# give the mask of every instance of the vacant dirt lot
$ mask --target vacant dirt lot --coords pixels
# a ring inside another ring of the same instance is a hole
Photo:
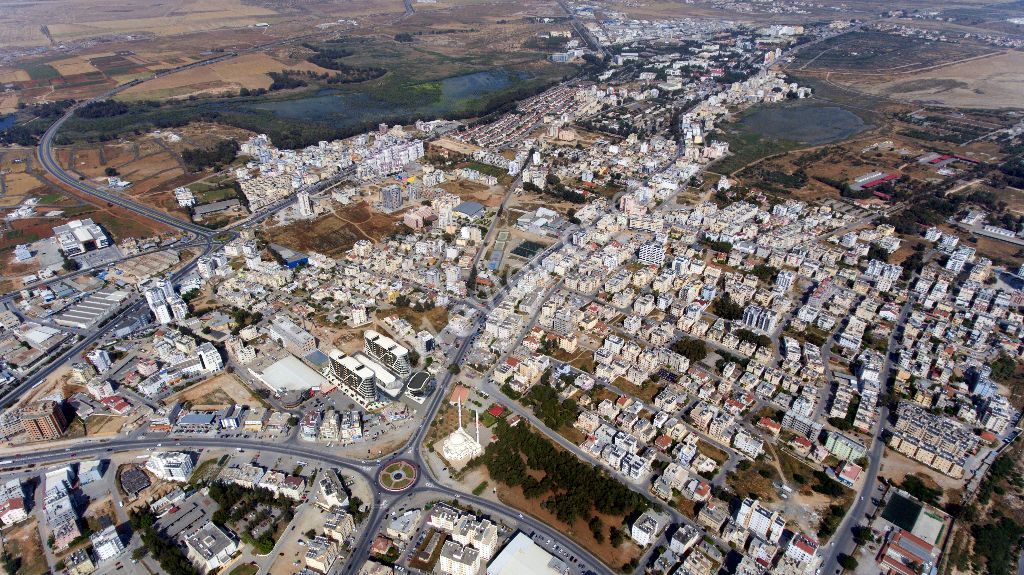
[[[368,204],[363,202],[339,209],[334,213],[319,218],[311,223],[303,221],[267,229],[267,233],[272,241],[298,251],[316,251],[332,257],[337,257],[346,252],[359,240],[379,241],[394,231],[398,217],[372,211]]]
[[[19,575],[39,575],[48,572],[48,568],[42,546],[36,520],[32,518],[4,532],[4,550],[20,561]]]
[[[191,401],[194,409],[219,409],[233,404],[244,405],[256,405],[261,404],[262,400],[252,393],[238,378],[231,374],[223,373],[213,378],[205,381],[173,395],[166,399],[165,403],[169,405],[176,401]]]
[[[120,416],[94,415],[89,417],[86,423],[86,432],[88,436],[111,435],[116,434],[127,419]]]

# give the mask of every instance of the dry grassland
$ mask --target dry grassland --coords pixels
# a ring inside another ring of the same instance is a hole
[[[905,101],[919,101],[957,107],[967,107],[988,109],[1001,108],[1024,108],[1024,53],[1013,51],[998,54],[966,62],[901,76],[888,82],[860,85],[863,90],[872,94],[886,96]]]
[[[236,91],[241,88],[268,88],[272,82],[267,73],[291,69],[324,73],[329,71],[307,62],[299,62],[292,64],[284,63],[264,53],[256,53],[243,55],[226,61],[181,72],[146,82],[123,92],[120,98],[128,100],[181,97],[201,93],[219,93]]]

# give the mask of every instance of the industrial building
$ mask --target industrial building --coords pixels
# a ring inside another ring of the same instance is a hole
[[[54,227],[53,232],[60,248],[67,256],[79,255],[89,251],[110,246],[110,239],[100,226],[94,223],[92,219],[72,220],[64,225]]]
[[[128,292],[122,290],[106,289],[89,295],[63,312],[54,317],[54,323],[62,326],[80,329],[90,329],[111,316],[129,296]]]

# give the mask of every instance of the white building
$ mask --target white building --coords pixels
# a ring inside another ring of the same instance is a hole
[[[71,221],[63,225],[54,227],[53,232],[60,248],[67,256],[79,255],[86,252],[110,246],[109,238],[99,225],[95,224],[91,219]]]
[[[111,525],[100,531],[94,534],[90,537],[97,563],[102,563],[118,556],[125,548],[120,536],[117,531],[115,526]]]
[[[184,452],[159,452],[150,456],[146,464],[146,468],[153,474],[162,479],[170,481],[187,481],[191,475],[194,468],[191,454]]]

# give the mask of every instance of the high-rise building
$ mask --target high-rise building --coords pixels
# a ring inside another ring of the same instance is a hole
[[[403,201],[401,187],[396,184],[391,184],[380,188],[381,204],[383,211],[388,212],[396,211],[402,207]]]
[[[212,278],[217,267],[217,260],[208,256],[203,256],[198,259],[197,264],[197,269],[199,273],[204,279],[208,279]]]
[[[122,552],[125,548],[120,536],[117,531],[115,526],[109,525],[105,529],[93,534],[90,538],[98,564],[115,557]]]
[[[328,356],[330,361],[327,375],[337,383],[344,386],[349,390],[357,394],[366,401],[375,401],[377,396],[376,378],[373,371],[353,357],[345,355],[341,350],[333,349]]]
[[[767,333],[774,329],[776,321],[776,317],[774,313],[769,310],[756,305],[751,305],[744,309],[743,320],[745,325],[754,329]]]
[[[388,337],[373,330],[367,330],[364,334],[364,353],[373,359],[379,362],[402,378],[407,377],[412,369],[408,355],[408,349]]]
[[[478,551],[472,547],[464,546],[455,541],[449,541],[444,543],[439,557],[438,568],[441,573],[449,575],[474,575],[479,571],[480,563],[480,555]]]
[[[217,349],[209,342],[205,342],[197,347],[197,352],[203,364],[203,369],[207,372],[211,372],[218,371],[223,368],[223,359]]]
[[[87,354],[87,358],[96,369],[97,373],[103,373],[109,370],[112,366],[112,362],[109,353],[102,349],[97,348]]]
[[[49,400],[44,400],[28,405],[20,410],[20,421],[22,428],[27,436],[32,441],[45,441],[59,438],[67,428],[68,423],[61,402]]]
[[[788,292],[792,285],[795,279],[795,275],[791,272],[787,271],[780,271],[776,277],[774,284],[775,291],[780,292]]]
[[[159,452],[152,455],[146,463],[146,469],[158,477],[165,480],[172,481],[187,481],[191,475],[194,468],[191,454],[184,452]]]
[[[663,265],[666,257],[664,245],[662,243],[654,241],[649,241],[641,245],[639,250],[638,259],[643,265],[654,265],[660,267]]]
[[[350,321],[352,326],[358,326],[366,324],[369,321],[367,312],[365,306],[358,305],[352,307]]]
[[[173,299],[169,300],[169,304],[171,312],[175,321],[181,321],[187,318],[189,313],[188,305],[180,297],[176,296]]]
[[[309,332],[303,329],[286,317],[277,317],[272,323],[269,330],[270,337],[277,341],[289,351],[297,355],[304,356],[310,353],[316,349],[316,340]]]
[[[165,303],[161,303],[151,307],[151,309],[157,322],[164,325],[171,323],[173,316],[169,306]]]
[[[163,290],[158,287],[149,287],[143,292],[148,305],[152,308],[156,305],[164,303],[166,300]]]

